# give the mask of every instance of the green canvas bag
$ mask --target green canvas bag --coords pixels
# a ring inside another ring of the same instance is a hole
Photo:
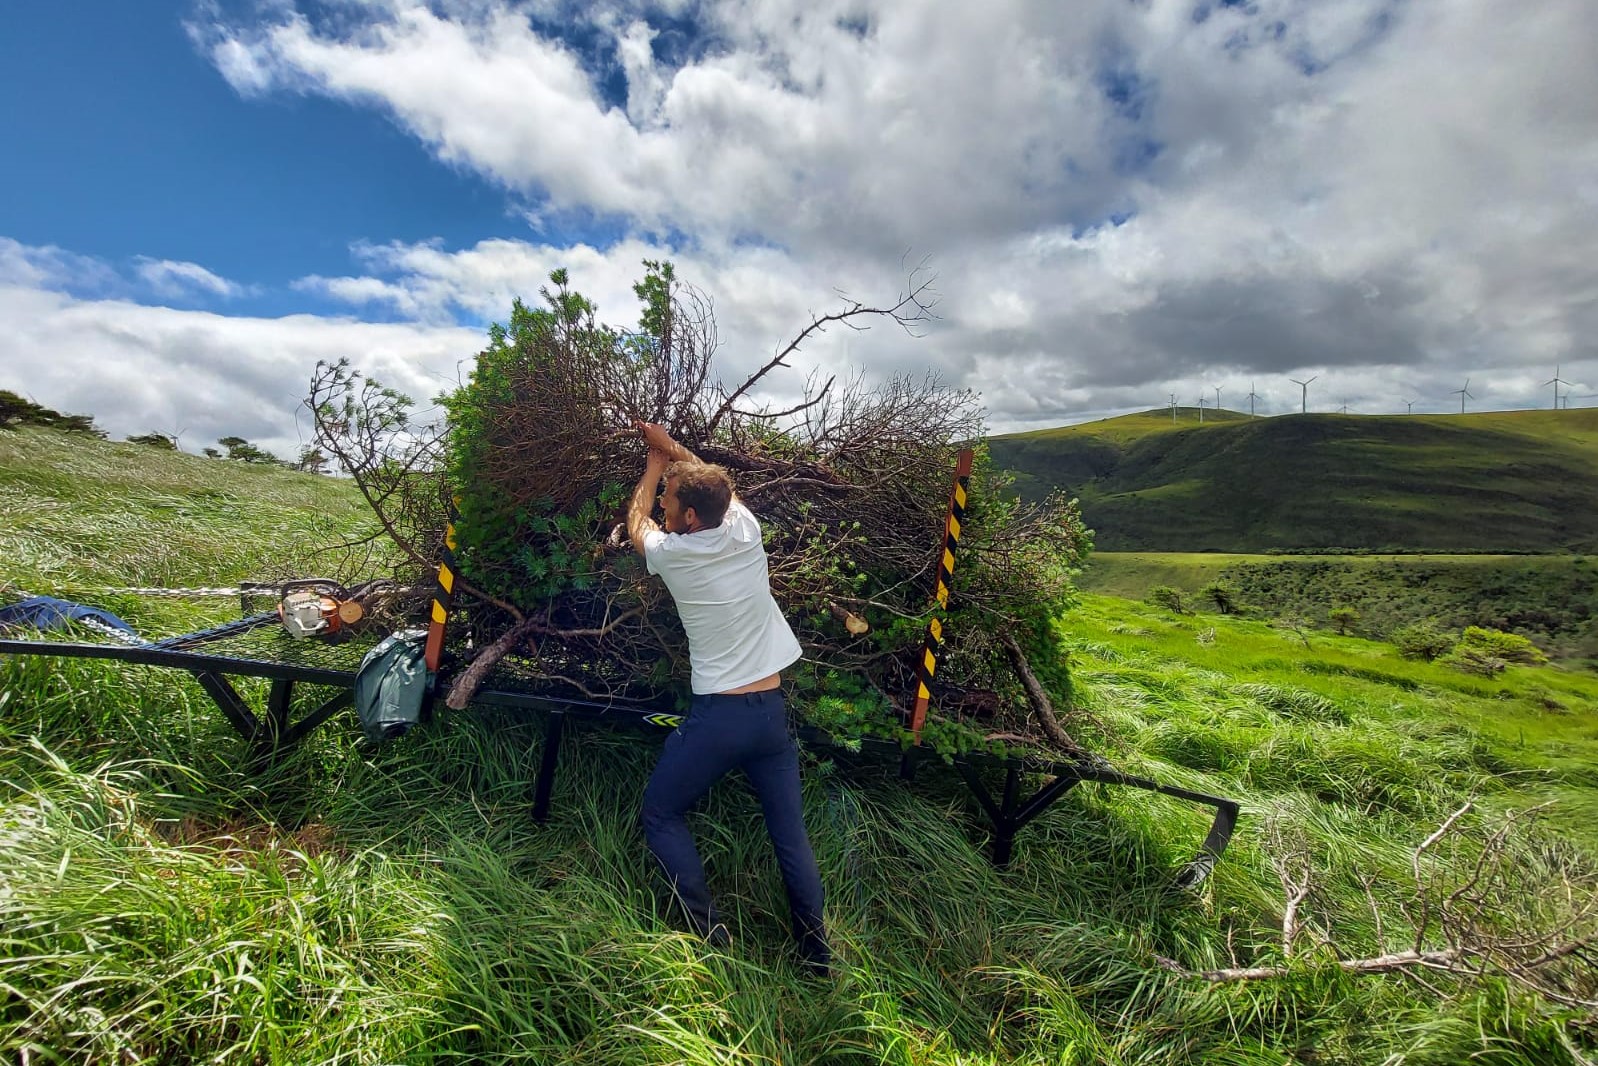
[[[427,630],[400,630],[385,638],[363,658],[355,679],[354,702],[366,740],[374,745],[401,735],[423,719],[423,708],[434,677],[426,668],[423,656]]]

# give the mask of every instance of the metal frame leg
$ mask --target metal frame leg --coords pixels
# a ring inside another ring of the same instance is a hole
[[[973,767],[964,761],[955,766],[986,813],[993,828],[992,861],[997,868],[1006,868],[1012,857],[1015,836],[1020,830],[1050,807],[1066,792],[1080,782],[1080,778],[1070,774],[1057,775],[1024,801],[1020,797],[1022,766],[1007,765],[1003,799],[996,802]]]
[[[193,675],[238,733],[249,743],[255,744],[261,732],[261,724],[237,691],[223,675],[207,670],[195,670]]]
[[[996,821],[992,861],[996,867],[1003,868],[1008,865],[1012,854],[1014,838],[1019,827],[1015,817],[1019,799],[1020,770],[1017,766],[1007,767],[1003,800],[999,817]]]
[[[284,678],[273,678],[266,703],[265,734],[259,739],[258,744],[276,753],[289,729],[289,720],[293,694],[294,681]]]
[[[533,817],[540,825],[548,820],[552,791],[566,716],[565,711],[552,711],[546,727],[540,770],[535,786]]]

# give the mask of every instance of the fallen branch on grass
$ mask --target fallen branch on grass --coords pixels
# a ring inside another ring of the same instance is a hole
[[[1355,958],[1338,957],[1333,937],[1323,937],[1322,952],[1330,954],[1330,964],[1344,973],[1363,975],[1424,970],[1449,974],[1469,982],[1499,976],[1561,1005],[1585,1009],[1598,1021],[1598,890],[1591,870],[1542,852],[1539,863],[1528,863],[1518,848],[1540,808],[1512,813],[1479,843],[1467,837],[1463,821],[1475,806],[1467,801],[1416,847],[1411,854],[1412,896],[1402,907],[1410,922],[1411,946]],[[1297,947],[1304,927],[1302,909],[1314,890],[1306,849],[1283,845],[1280,835],[1273,832],[1271,855],[1286,894],[1281,925],[1282,962],[1195,970],[1167,957],[1155,956],[1158,966],[1187,978],[1217,983],[1277,979],[1303,969]],[[1423,861],[1443,843],[1453,844],[1455,862]],[[1380,912],[1366,880],[1366,895],[1381,941],[1386,935]],[[1533,871],[1537,864],[1544,867],[1541,878]],[[1560,909],[1550,918],[1549,906]]]

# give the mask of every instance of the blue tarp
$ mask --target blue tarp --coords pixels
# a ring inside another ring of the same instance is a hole
[[[82,619],[92,620],[136,636],[136,631],[125,621],[106,611],[47,596],[35,596],[12,605],[0,607],[0,630],[16,626],[26,625],[43,631],[64,628],[72,621]]]

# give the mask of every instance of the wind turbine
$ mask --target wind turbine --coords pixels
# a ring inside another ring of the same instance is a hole
[[[1221,409],[1221,396],[1222,388],[1219,386],[1215,386],[1214,390],[1216,394],[1216,403],[1215,408],[1218,413]]]
[[[1199,420],[1201,426],[1203,423],[1203,417],[1205,398],[1202,392],[1198,400]]]
[[[1409,400],[1400,400],[1406,404],[1406,414],[1412,414],[1413,403],[1417,401]]]
[[[1251,418],[1255,417],[1255,413],[1254,402],[1258,397],[1254,389],[1254,384],[1251,380],[1251,389],[1248,397],[1250,404],[1250,416]]]
[[[1344,415],[1348,414],[1348,408],[1346,400],[1344,400],[1341,405],[1339,413]]]
[[[1557,363],[1555,377],[1543,383],[1543,388],[1551,384],[1554,388],[1554,409],[1559,411],[1559,385],[1563,384],[1570,387],[1573,384],[1563,379],[1559,376],[1559,367]]]
[[[1301,413],[1307,413],[1307,386],[1319,377],[1316,375],[1305,381],[1300,381],[1296,379],[1288,379],[1294,383],[1300,384],[1302,389],[1301,398]]]
[[[1467,391],[1470,378],[1466,378],[1464,387],[1459,390],[1452,390],[1453,393],[1460,395],[1461,414],[1465,414],[1465,399],[1475,397]]]

